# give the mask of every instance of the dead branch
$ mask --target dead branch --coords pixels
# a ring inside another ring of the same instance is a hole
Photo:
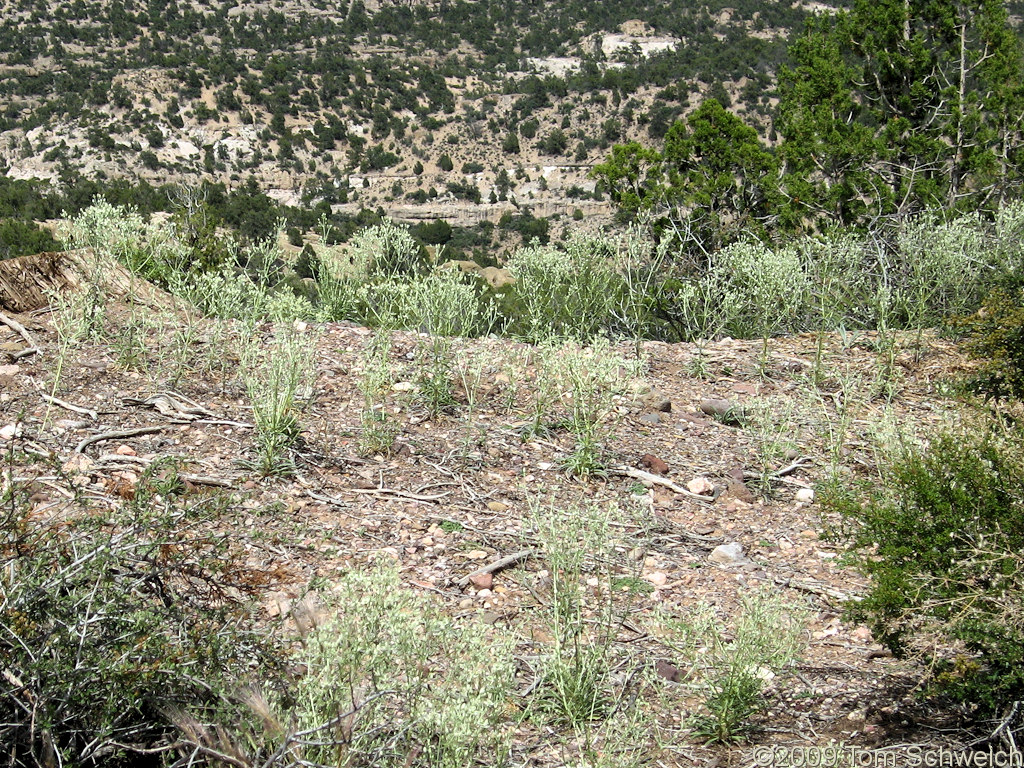
[[[92,409],[85,408],[68,403],[58,398],[45,394],[41,394],[42,399],[47,402],[51,403],[67,410],[77,413],[90,416],[94,420],[98,419],[98,412]]]
[[[460,579],[456,583],[461,589],[468,585],[473,577],[496,572],[505,568],[511,565],[527,559],[535,554],[535,549],[527,549],[509,555],[480,568]]]
[[[634,468],[624,466],[620,466],[609,469],[612,473],[623,475],[639,480],[644,483],[656,484],[668,488],[678,494],[704,504],[711,504],[714,500],[708,497],[693,493],[665,478],[655,474]]]
[[[450,495],[450,492],[432,495],[426,495],[381,487],[370,489],[350,488],[342,489],[354,493],[375,495],[392,496],[414,500],[428,502],[435,502]]]
[[[32,354],[41,354],[41,350],[35,342],[31,335],[25,327],[15,320],[0,312],[0,322],[6,325],[14,331],[20,334],[29,346],[28,349],[19,351],[15,356],[16,359]]]
[[[161,426],[151,426],[132,429],[107,432],[85,438],[75,448],[75,453],[82,453],[87,446],[95,443],[113,439],[127,438],[145,434],[149,434],[161,432],[165,429]]]
[[[813,464],[813,459],[806,456],[799,457],[790,464],[772,473],[772,477],[782,477],[792,473],[799,469],[804,468]]]

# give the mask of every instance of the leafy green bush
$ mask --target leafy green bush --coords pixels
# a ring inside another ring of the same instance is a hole
[[[970,335],[967,346],[968,351],[982,362],[980,370],[972,376],[968,384],[973,391],[988,400],[999,400],[1024,397],[1024,288],[1019,288],[1015,295],[1006,289],[997,289],[988,296],[980,312],[962,321],[961,325],[969,331]]]
[[[421,245],[413,238],[408,229],[386,220],[378,224],[358,231],[349,241],[345,253],[350,271],[354,272],[356,277],[373,278],[419,275],[426,271],[425,253]]]
[[[198,531],[205,518],[218,511],[218,499],[188,504],[176,496],[184,488],[171,468],[155,464],[131,491],[135,496],[120,512],[108,513],[73,501],[48,519],[29,518],[26,487],[16,483],[4,487],[0,500],[0,742],[11,765],[134,765],[132,751],[156,745],[172,730],[164,709],[176,706],[201,707],[221,694],[232,671],[244,669],[253,659],[254,639],[235,627],[241,612],[226,595],[227,587],[236,583],[223,556],[223,542]]]
[[[989,712],[1024,695],[1024,600],[1024,436],[1018,428],[1008,431],[994,416],[976,416],[955,429],[939,432],[925,445],[903,445],[884,472],[882,488],[833,486],[824,496],[825,509],[841,513],[845,524],[837,533],[848,543],[858,566],[873,579],[869,595],[849,608],[853,618],[869,622],[877,638],[900,654],[918,653],[934,666],[933,682]]]
[[[60,244],[48,231],[40,228],[34,222],[24,221],[17,219],[0,219],[0,260],[43,252],[60,250]]]
[[[798,251],[792,248],[771,249],[759,243],[748,242],[731,245],[716,254],[713,270],[714,279],[722,286],[722,295],[733,297],[736,301],[726,327],[730,333],[743,337],[772,335],[780,331],[792,331],[801,327],[811,303],[811,282],[804,271]]]
[[[434,335],[473,337],[489,332],[496,322],[496,309],[478,278],[450,268],[438,268],[423,276],[410,278],[397,277],[365,283],[355,288],[355,302],[352,315],[371,326],[391,329],[410,329]]]

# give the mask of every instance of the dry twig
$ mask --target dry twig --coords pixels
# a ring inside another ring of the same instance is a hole
[[[114,439],[127,438],[145,434],[149,434],[161,432],[165,429],[161,426],[153,426],[133,429],[113,431],[91,436],[84,439],[76,446],[75,453],[82,453],[87,446],[99,442]]]
[[[32,354],[41,354],[41,350],[25,327],[15,320],[0,312],[0,322],[6,325],[14,331],[20,334],[29,346],[29,348],[20,351],[14,355],[15,359],[19,359]]]
[[[496,572],[526,559],[534,555],[535,551],[533,548],[511,554],[478,569],[465,576],[456,582],[460,588],[467,586],[473,577],[485,574]]]

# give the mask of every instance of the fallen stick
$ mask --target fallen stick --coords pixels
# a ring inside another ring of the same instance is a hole
[[[0,321],[16,332],[19,333],[29,346],[28,349],[19,351],[15,356],[16,359],[35,353],[40,354],[41,350],[36,343],[25,327],[13,319],[0,312]]]
[[[447,492],[441,494],[431,495],[418,494],[394,489],[382,488],[369,489],[351,488],[343,489],[349,492],[367,494],[379,494],[390,495],[420,501],[435,502],[451,494]]]
[[[617,474],[628,476],[646,483],[656,484],[668,488],[678,494],[702,503],[709,504],[713,502],[712,498],[691,492],[668,479],[652,473],[637,469],[623,466],[611,468],[610,471]]]
[[[228,488],[233,488],[234,484],[232,482],[216,478],[191,474],[186,474],[182,473],[177,476],[182,480],[197,485],[201,485]]]
[[[98,412],[94,410],[85,408],[71,404],[50,395],[45,394],[41,394],[42,399],[53,404],[70,411],[89,416],[94,420],[98,419]]]
[[[186,473],[179,473],[178,476],[181,480],[197,485],[213,486],[227,488],[233,488],[234,484],[230,481],[217,478]],[[103,454],[97,459],[97,463],[115,463],[120,462],[148,466],[152,464],[153,460],[135,456],[124,456],[116,454]]]
[[[527,549],[509,555],[480,568],[460,579],[456,583],[461,589],[468,585],[473,577],[498,571],[503,569],[511,565],[527,559],[536,553],[534,549]]]
[[[103,433],[85,438],[79,443],[75,449],[75,453],[82,453],[86,447],[94,443],[114,439],[134,437],[139,435],[156,433],[164,431],[164,427],[160,426],[152,426],[126,430],[122,430]]]
[[[774,583],[780,586],[807,592],[842,602],[852,599],[857,600],[855,596],[826,586],[798,580],[794,579],[780,578],[773,578]]]
[[[775,471],[776,472],[771,473],[773,477],[781,478],[796,471],[797,470],[813,464],[813,459],[806,456],[801,456],[787,466]]]

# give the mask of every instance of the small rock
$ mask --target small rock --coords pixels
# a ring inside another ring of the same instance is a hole
[[[662,419],[658,412],[643,413],[639,418],[640,421],[647,424],[655,425],[661,423]]]
[[[489,510],[495,512],[503,512],[508,509],[508,505],[502,502],[498,501],[490,501],[486,505]]]
[[[641,403],[652,410],[662,412],[671,412],[672,408],[671,400],[664,393],[657,389],[652,389],[641,397]]]
[[[850,633],[852,638],[861,642],[869,642],[872,638],[872,633],[870,629],[864,625],[855,629]]]
[[[488,557],[488,552],[481,550],[472,550],[466,554],[466,557],[471,560],[477,560],[484,559]]]
[[[549,471],[554,469],[555,465],[550,462],[538,462],[538,468],[543,471]]]
[[[668,473],[669,469],[668,464],[658,457],[652,454],[645,454],[640,461],[641,466],[646,468],[654,473],[664,475]]]
[[[130,446],[122,444],[117,447],[115,451],[116,455],[129,456],[136,456],[137,454],[136,450]]]
[[[94,464],[93,460],[84,454],[75,454],[62,465],[62,471],[69,473],[83,473],[88,471]]]
[[[796,501],[800,503],[808,504],[814,501],[814,491],[809,488],[800,488],[795,495]]]
[[[21,424],[9,424],[0,428],[0,439],[7,441],[11,440],[16,437],[20,437],[22,434],[22,429]]]
[[[414,390],[415,386],[412,382],[404,381],[400,381],[392,384],[392,390],[396,392],[409,392]]]
[[[482,594],[483,591],[490,591],[493,585],[493,577],[491,573],[484,573],[480,574],[477,574],[470,577],[470,583],[480,591],[478,595]]]
[[[470,598],[466,598],[462,600],[458,603],[460,610],[466,610],[472,608],[475,602]]]
[[[667,582],[667,576],[664,572],[656,571],[644,576],[644,579],[657,587],[663,587]]]
[[[681,670],[674,665],[662,659],[658,659],[655,665],[656,674],[660,677],[671,682],[680,682],[683,676]]]
[[[726,424],[735,425],[741,423],[743,416],[742,408],[736,403],[730,400],[709,398],[702,400],[699,406],[700,411],[717,419]]]
[[[736,542],[720,545],[713,550],[709,556],[709,561],[723,565],[729,565],[747,562],[747,558],[744,555],[742,546]]]
[[[691,493],[702,495],[711,495],[714,491],[714,486],[711,481],[704,477],[698,477],[689,481],[686,486]]]
[[[485,589],[480,589],[477,593],[477,598],[487,598],[492,595],[492,591],[488,588],[483,588]]]
[[[0,376],[12,376],[16,375],[21,371],[20,366],[16,365],[0,365]]]

